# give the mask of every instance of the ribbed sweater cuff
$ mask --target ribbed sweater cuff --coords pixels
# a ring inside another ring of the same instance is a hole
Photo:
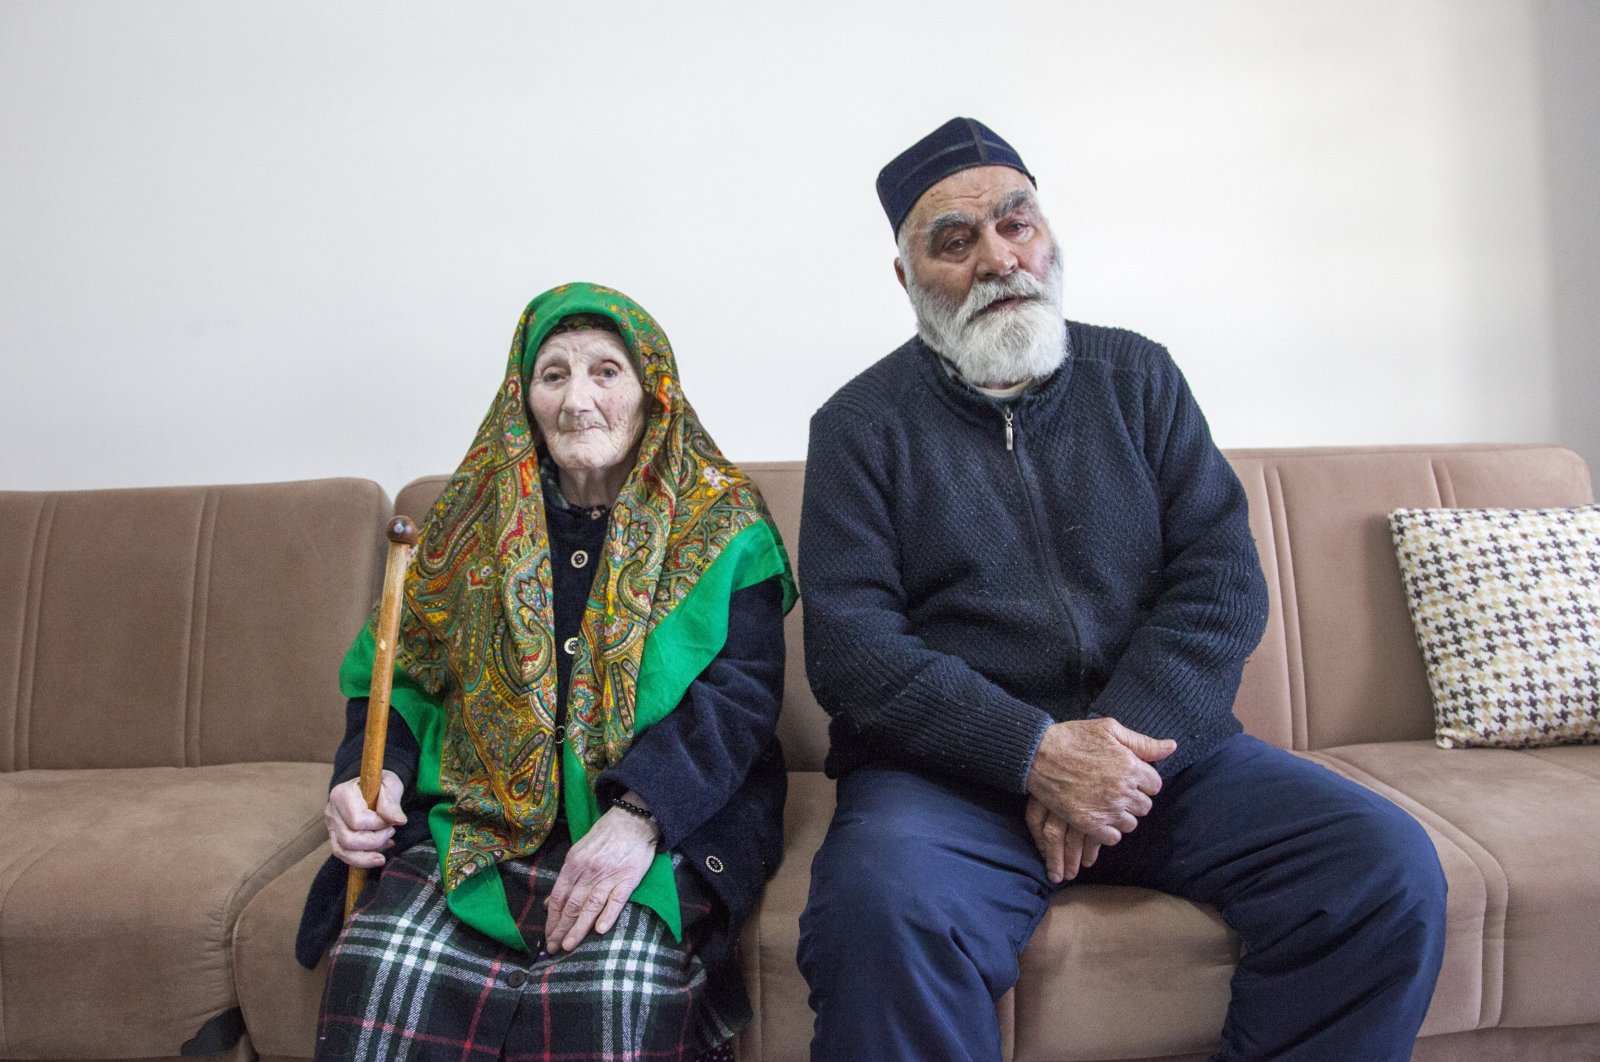
[[[1159,739],[1173,739],[1179,746],[1173,755],[1153,765],[1162,777],[1169,777],[1191,762],[1194,754],[1214,741],[1220,730],[1238,729],[1230,714],[1214,709],[1215,693],[1198,683],[1175,684],[1158,690],[1130,675],[1117,675],[1091,706],[1091,716],[1112,717],[1129,729]]]
[[[1047,727],[1054,721],[1043,710],[1008,697],[993,698],[979,705],[955,703],[937,691],[913,687],[904,696],[924,725],[919,725],[915,734],[908,735],[906,744],[913,757],[934,769],[976,781],[1007,792],[1025,793],[1033,759]]]

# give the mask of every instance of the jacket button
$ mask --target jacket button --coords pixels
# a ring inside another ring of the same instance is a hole
[[[577,636],[573,636],[568,638],[563,644],[564,651],[569,655],[575,655],[579,640]]]
[[[512,970],[504,977],[504,983],[509,987],[513,989],[519,989],[525,985],[527,981],[527,975],[521,970]]]
[[[723,861],[715,855],[708,855],[705,859],[705,865],[713,874],[722,874],[725,868]]]
[[[583,550],[577,550],[571,555],[570,562],[575,569],[580,569],[585,567],[589,560],[589,556],[587,552]]]

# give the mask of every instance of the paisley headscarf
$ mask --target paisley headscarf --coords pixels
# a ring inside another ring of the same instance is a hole
[[[468,451],[427,517],[407,576],[392,703],[417,736],[423,751],[418,790],[441,798],[429,818],[451,907],[462,919],[513,946],[524,947],[492,866],[537,851],[552,828],[560,800],[574,840],[586,833],[600,814],[593,788],[597,776],[620,760],[639,733],[669,713],[724,643],[731,593],[777,575],[784,581],[786,609],[795,597],[786,554],[758,490],[716,447],[682,393],[672,349],[654,319],[619,291],[577,282],[535,297],[520,319],[499,390]],[[615,501],[571,666],[565,727],[556,734],[557,696],[551,557],[540,478],[538,434],[527,413],[524,389],[540,344],[562,320],[575,315],[601,315],[615,325],[641,379],[646,422],[636,461]],[[680,924],[670,862],[661,854],[632,898],[657,910],[676,933]],[[366,695],[372,657],[370,624],[348,654],[340,676],[348,696]]]

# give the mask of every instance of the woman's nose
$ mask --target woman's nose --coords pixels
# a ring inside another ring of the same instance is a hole
[[[575,375],[568,382],[563,392],[562,408],[570,412],[581,412],[592,408],[594,404],[593,385],[585,375]]]

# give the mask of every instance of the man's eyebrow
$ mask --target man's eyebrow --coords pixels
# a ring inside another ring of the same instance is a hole
[[[997,203],[991,211],[991,220],[997,221],[1019,210],[1036,211],[1038,204],[1033,190],[1028,188],[1014,190]]]
[[[924,237],[924,242],[931,250],[942,235],[952,229],[977,226],[973,216],[957,211],[952,211],[938,215],[928,224]]]

